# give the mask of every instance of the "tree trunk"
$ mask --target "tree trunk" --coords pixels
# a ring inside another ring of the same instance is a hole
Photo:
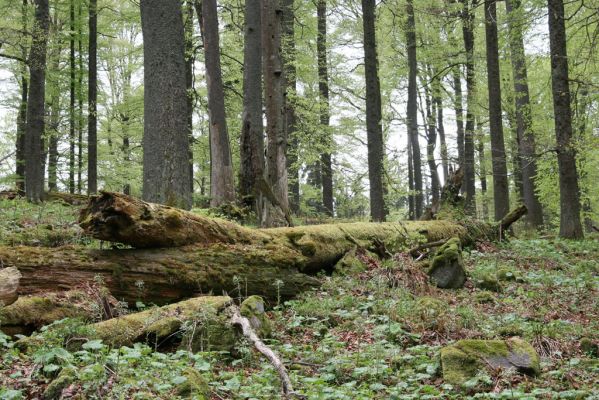
[[[297,128],[296,103],[297,72],[296,63],[295,36],[295,13],[293,0],[282,0],[282,16],[283,50],[285,70],[285,83],[286,93],[285,116],[285,134],[289,141],[290,145],[287,150],[287,168],[289,172],[290,207],[293,212],[297,214],[300,210],[300,188],[298,159],[299,143]]]
[[[197,13],[201,18],[202,35],[204,43],[206,78],[208,93],[208,108],[209,112],[211,171],[211,207],[216,207],[235,201],[235,192],[233,176],[233,169],[227,128],[220,56],[218,17],[216,0],[201,0],[202,11]],[[199,7],[201,2],[196,1],[194,6]]]
[[[415,196],[413,195],[414,187],[413,159],[411,144],[411,137],[408,136],[407,150],[408,156],[408,191],[409,189],[408,196],[408,220],[416,220],[415,209]]]
[[[481,188],[482,202],[482,210],[483,220],[487,221],[489,217],[488,203],[487,194],[487,178],[484,143],[481,125],[479,121],[478,128],[479,135],[478,133],[477,147],[479,159],[479,176]]]
[[[27,64],[21,62],[20,67],[21,100],[19,107],[17,118],[17,129],[16,146],[15,161],[16,189],[21,194],[25,194],[25,156],[26,152],[25,147],[27,124],[26,119],[27,113],[28,89]],[[28,32],[27,15],[27,0],[23,0],[21,10],[22,16],[22,26],[23,32]],[[27,59],[27,53],[23,45],[22,54],[23,61]]]
[[[456,117],[456,134],[458,154],[458,164],[465,172],[464,155],[464,128],[463,101],[461,67],[456,65],[453,70],[453,77],[455,97],[454,98],[454,109]]]
[[[25,152],[26,168],[26,197],[31,202],[38,202],[43,199],[44,189],[44,172],[42,156],[43,152],[42,139],[45,125],[44,121],[45,111],[45,80],[47,41],[49,29],[49,13],[48,0],[35,0],[35,22],[33,28],[33,34],[32,45],[29,59],[30,81],[27,109],[27,123]]]
[[[554,109],[555,129],[557,141],[557,154],[559,170],[560,194],[560,236],[564,238],[577,239],[584,237],[580,216],[580,205],[579,190],[576,160],[576,152],[572,140],[573,131],[568,72],[568,62],[564,7],[563,0],[548,0],[549,16],[548,15],[549,24],[551,59],[553,101]]]
[[[70,50],[69,55],[69,72],[70,76],[69,83],[69,161],[69,168],[68,189],[71,194],[75,193],[75,142],[75,112],[76,90],[76,76],[75,53],[75,13],[74,4],[75,0],[70,0],[69,7],[69,39],[69,46]]]
[[[382,118],[380,85],[378,73],[378,64],[376,40],[375,15],[376,4],[375,0],[362,0],[364,40],[364,52],[366,95],[366,118],[369,180],[370,184],[370,197],[371,219],[375,221],[386,221],[386,210],[384,196],[383,178],[384,168],[384,147],[381,122]]]
[[[438,202],[440,197],[441,187],[435,156],[435,151],[437,139],[436,122],[436,106],[430,88],[425,88],[426,127],[427,147],[427,161],[430,173],[431,187],[432,205]]]
[[[18,296],[18,292],[21,275],[17,268],[12,267],[8,267],[10,268],[0,269],[0,308],[7,306],[13,303],[17,300]]]
[[[264,149],[262,107],[262,62],[261,15],[260,0],[246,0],[245,9],[244,52],[242,131],[240,137],[240,179],[239,188],[241,201],[248,206],[254,206],[259,217],[261,213],[261,204],[256,186],[256,181],[264,175]]]
[[[323,147],[324,151],[321,155],[320,160],[322,184],[322,196],[324,210],[327,215],[332,217],[334,213],[333,206],[333,175],[331,158],[332,144],[332,139],[329,126],[330,118],[329,91],[329,84],[327,54],[327,7],[326,0],[318,0],[317,7],[318,32],[317,37],[317,48],[320,106],[320,121],[323,137]]]
[[[57,178],[58,158],[58,145],[60,134],[59,128],[61,112],[61,86],[59,80],[55,78],[48,81],[48,85],[50,85],[50,98],[48,103],[49,115],[49,123],[45,133],[48,138],[48,188],[51,193],[57,190]],[[59,37],[56,44],[51,49],[48,56],[49,60],[48,62],[50,71],[58,71],[60,67],[62,48],[62,41]],[[53,23],[53,29],[57,29]],[[51,31],[50,36],[54,33]]]
[[[146,200],[190,209],[192,201],[189,180],[189,140],[187,130],[187,100],[185,70],[184,33],[180,2],[176,0],[141,0],[140,4],[144,50],[144,127],[143,150],[143,196]]]
[[[519,145],[520,167],[522,174],[523,200],[529,211],[525,219],[531,226],[537,228],[543,225],[543,216],[542,207],[535,189],[535,179],[537,172],[535,149],[536,148],[534,134],[532,127],[532,117],[524,43],[522,32],[522,25],[524,21],[521,14],[524,10],[521,6],[521,0],[506,0],[507,19],[510,33],[510,44],[515,97],[515,104]]]
[[[443,174],[444,182],[445,184],[448,180],[449,176],[449,165],[448,154],[445,131],[444,122],[444,115],[442,93],[441,86],[442,88],[442,83],[440,79],[437,79],[434,88],[434,102],[436,106],[437,112],[437,129],[440,141],[440,151]]]
[[[414,191],[413,195],[414,211],[414,218],[419,219],[423,212],[423,184],[421,160],[420,148],[418,130],[418,119],[417,114],[418,110],[417,101],[418,96],[417,79],[418,72],[417,67],[416,34],[415,18],[412,0],[407,0],[407,20],[406,41],[409,71],[408,84],[407,121],[408,136],[410,141],[412,152],[412,162],[414,182]]]
[[[77,130],[78,134],[77,143],[77,193],[82,195],[83,183],[82,179],[83,165],[83,131],[84,127],[83,120],[83,38],[82,27],[83,23],[82,12],[82,6],[80,1],[78,8],[78,80],[77,91],[78,107]]]
[[[495,220],[500,220],[509,210],[509,188],[505,147],[503,129],[501,103],[501,89],[497,27],[496,0],[485,0],[485,21],[486,43],[487,69],[490,135],[491,139],[491,155],[493,175],[494,210]]]
[[[466,197],[466,211],[474,215],[476,208],[475,199],[476,193],[475,189],[474,144],[475,117],[474,110],[476,106],[476,88],[474,56],[474,11],[472,10],[476,5],[478,0],[460,0],[463,4],[462,17],[464,46],[466,51],[466,67],[467,101],[466,123],[464,139],[464,186]]]
[[[267,122],[266,131],[267,142],[266,157],[266,180],[274,196],[274,201],[265,202],[261,226],[279,226],[288,224],[284,217],[288,212],[289,207],[288,198],[288,186],[286,154],[287,140],[285,132],[284,69],[281,52],[281,23],[282,11],[280,5],[280,0],[263,0],[262,5],[262,32],[263,66],[266,118]]]
[[[89,5],[89,19],[88,23],[89,29],[89,40],[88,53],[89,57],[88,68],[88,134],[87,138],[88,144],[87,178],[88,180],[87,191],[88,195],[97,193],[97,0],[90,0]]]
[[[194,72],[195,52],[193,40],[193,20],[194,0],[185,0],[183,11],[185,15],[184,29],[185,35],[185,67],[187,99],[187,131],[189,142],[189,150],[188,154],[189,160],[189,189],[193,195],[194,189],[193,148],[194,144],[193,131],[193,114],[195,93],[194,90]],[[202,17],[198,15],[198,20]]]

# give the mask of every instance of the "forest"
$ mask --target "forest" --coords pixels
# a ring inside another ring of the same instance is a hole
[[[0,399],[50,399],[596,399],[599,395],[599,2],[589,0],[0,0]]]

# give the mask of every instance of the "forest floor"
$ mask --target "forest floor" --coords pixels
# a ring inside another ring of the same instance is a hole
[[[451,399],[465,398],[520,399],[599,399],[599,360],[596,347],[599,339],[599,239],[595,237],[576,242],[553,239],[513,239],[501,244],[482,243],[464,253],[470,279],[463,290],[442,290],[429,286],[425,277],[409,257],[400,254],[381,263],[364,256],[367,268],[347,276],[322,276],[323,287],[290,301],[272,304],[268,314],[274,325],[273,337],[265,340],[287,363],[295,391],[309,399]],[[280,386],[276,370],[246,343],[239,343],[235,357],[221,353],[157,352],[145,345],[112,349],[97,341],[88,342],[80,351],[69,351],[64,346],[64,341],[84,322],[63,320],[34,334],[43,339],[26,354],[13,347],[14,340],[0,333],[0,399],[40,398],[47,385],[60,370],[71,369],[76,378],[63,392],[63,398],[100,399],[165,399],[190,398],[190,370],[200,372],[210,399],[269,399],[278,397]],[[542,375],[532,378],[500,370],[480,374],[460,389],[443,382],[438,355],[442,346],[464,338],[505,338],[517,335],[530,342],[541,355]],[[54,203],[34,207],[19,201],[0,200],[0,245],[44,245],[82,244],[96,247],[99,243],[83,237],[75,223],[77,208]]]

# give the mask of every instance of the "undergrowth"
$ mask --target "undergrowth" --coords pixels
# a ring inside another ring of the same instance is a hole
[[[295,390],[307,399],[450,399],[473,398],[496,399],[599,399],[599,362],[597,351],[599,339],[599,243],[596,239],[574,242],[556,239],[512,239],[509,243],[480,245],[464,254],[469,277],[465,289],[443,290],[431,287],[423,279],[418,265],[402,254],[381,263],[365,257],[366,271],[350,276],[322,276],[323,287],[281,304],[272,304],[268,313],[274,325],[274,337],[265,341],[286,361]],[[186,351],[160,353],[143,344],[115,349],[97,341],[88,342],[80,349],[71,349],[66,338],[76,337],[83,321],[62,320],[36,333],[28,352],[19,351],[14,339],[0,333],[0,399],[37,398],[61,371],[68,371],[72,376],[62,393],[65,398],[105,399],[204,398],[189,389],[191,380],[200,376],[208,399],[269,399],[279,397],[280,387],[276,370],[242,341],[234,354],[207,352],[193,354]],[[502,370],[494,370],[479,374],[460,389],[445,383],[441,375],[439,352],[444,345],[466,338],[493,339],[519,336],[531,343],[542,357],[542,374],[534,379]],[[45,220],[53,207],[55,217],[67,212],[52,205],[39,220]],[[5,215],[22,212],[9,209],[0,211]],[[492,281],[493,285],[480,288],[481,281]]]

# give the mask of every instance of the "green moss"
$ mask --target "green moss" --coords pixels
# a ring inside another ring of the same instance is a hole
[[[252,326],[256,332],[261,338],[270,337],[272,330],[271,322],[270,321],[265,313],[265,301],[259,296],[254,295],[249,297],[243,301],[240,307],[240,312],[242,316],[248,318]]]
[[[354,246],[351,250],[346,253],[335,265],[334,269],[335,273],[342,275],[353,275],[358,274],[365,271],[366,267],[362,261],[357,257],[357,246]]]
[[[465,282],[466,278],[463,266],[464,265],[461,252],[461,241],[457,236],[448,240],[445,244],[441,246],[432,259],[428,273],[432,280],[441,288],[453,288],[451,289],[461,288]]]
[[[501,292],[501,285],[498,279],[492,274],[487,272],[482,273],[476,274],[473,278],[474,285],[478,288],[484,290],[495,292]]]
[[[485,291],[485,290],[479,292],[475,294],[475,298],[476,302],[481,303],[493,303],[495,300],[495,296],[489,291]]]
[[[580,347],[581,351],[588,355],[595,357],[599,357],[599,345],[595,342],[589,338],[582,338],[580,341]]]
[[[539,356],[531,345],[517,338],[505,340],[462,340],[441,350],[441,361],[444,380],[448,383],[460,385],[477,374],[479,370],[489,367],[496,368],[513,368],[522,373],[536,375],[540,373]]]
[[[88,316],[84,309],[75,305],[67,298],[61,299],[57,298],[55,294],[49,294],[48,297],[39,297],[35,296],[25,297],[21,297],[14,303],[8,306],[0,308],[0,323],[9,326],[20,326],[24,325],[33,326],[37,328],[50,323],[54,321],[69,317],[83,317]]]
[[[49,400],[60,399],[62,395],[62,391],[74,382],[77,378],[77,373],[74,367],[68,367],[63,369],[58,375],[46,388],[43,395],[43,399]]]
[[[196,370],[188,366],[184,371],[182,375],[187,379],[177,387],[176,391],[179,396],[186,397],[192,397],[197,400],[204,400],[210,398],[210,388],[206,379]]]

